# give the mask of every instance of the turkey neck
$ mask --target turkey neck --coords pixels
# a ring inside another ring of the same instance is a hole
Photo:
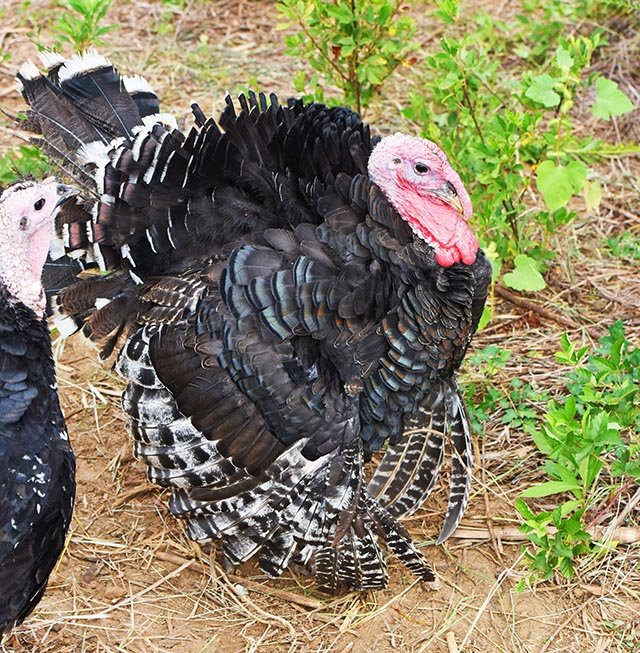
[[[17,238],[9,238],[6,231],[0,235],[0,282],[8,292],[10,304],[13,297],[33,311],[38,318],[43,318],[47,301],[41,283],[42,270],[50,244],[50,225],[45,225],[29,238],[21,233]]]

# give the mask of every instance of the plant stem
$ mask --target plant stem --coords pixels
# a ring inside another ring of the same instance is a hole
[[[361,116],[361,90],[358,78],[359,50],[357,46],[349,57],[349,73],[351,89],[355,98],[356,112]],[[356,17],[356,0],[351,0],[351,10],[353,18],[352,26],[354,41],[358,44],[358,40],[354,38],[358,27]]]
[[[463,77],[462,84],[462,89],[464,98],[464,102],[468,109],[474,125],[476,131],[483,144],[485,144],[484,137],[478,123],[477,118],[475,114],[474,108],[469,95],[466,83],[468,78]]]
[[[342,80],[348,83],[349,79],[340,68],[323,50],[321,46],[306,27],[301,16],[296,13],[296,17],[298,21],[298,24],[305,35],[311,42],[319,54],[333,69]]]

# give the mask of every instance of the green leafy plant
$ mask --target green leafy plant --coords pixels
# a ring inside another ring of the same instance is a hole
[[[613,81],[588,74],[593,54],[604,45],[603,32],[597,28],[590,34],[565,36],[566,5],[576,3],[538,2],[529,10],[545,8],[554,19],[545,24],[526,10],[508,23],[482,14],[459,20],[457,0],[439,1],[437,14],[448,25],[439,51],[427,57],[422,66],[423,83],[409,97],[409,104],[404,113],[429,138],[441,144],[471,191],[475,209],[475,224],[485,249],[491,252],[503,274],[503,283],[519,291],[536,291],[545,287],[543,273],[555,253],[551,242],[559,230],[575,216],[568,206],[571,199],[582,194],[589,209],[598,206],[602,191],[590,165],[599,158],[610,154],[616,149],[590,136],[585,137],[574,130],[571,109],[576,99],[590,87],[595,92],[594,115],[605,120],[631,109],[632,103]]]
[[[336,86],[343,96],[337,99],[361,113],[379,92],[383,84],[398,66],[411,61],[410,56],[416,47],[410,41],[415,31],[414,21],[402,13],[402,0],[336,0],[330,3],[323,0],[282,0],[276,7],[288,21],[279,26],[284,29],[296,25],[300,31],[285,37],[286,54],[308,61],[315,72],[311,76],[303,71],[293,80],[296,90],[315,100],[332,101],[325,94],[325,84]]]
[[[79,52],[93,46],[104,45],[102,37],[117,26],[101,24],[113,0],[60,0],[60,6],[63,10],[62,14],[57,20],[53,30],[56,46],[61,47],[66,44],[71,45],[74,51]]]
[[[7,153],[0,156],[0,186],[6,186],[26,177],[41,178],[47,175],[50,169],[50,165],[46,156],[35,146],[25,144],[17,147]]]
[[[532,385],[517,378],[508,379],[506,373],[502,371],[511,359],[511,352],[496,345],[489,345],[481,349],[473,351],[468,358],[472,373],[467,374],[464,385],[467,405],[474,432],[482,433],[484,423],[489,419],[498,417],[500,423],[514,430],[531,433],[537,428],[539,410],[535,406],[548,401],[547,392],[536,389]]]
[[[592,108],[593,114],[601,119],[608,120],[612,117],[622,115],[632,110],[633,105],[629,98],[619,89],[616,83],[603,77],[599,77],[595,82],[596,100]]]
[[[602,551],[604,545],[594,540],[589,531],[590,523],[614,497],[631,484],[640,480],[640,348],[634,348],[625,336],[623,325],[618,320],[592,352],[587,346],[577,347],[563,334],[557,360],[570,367],[566,376],[568,394],[562,399],[549,402],[542,427],[531,434],[537,446],[546,459],[542,467],[548,479],[525,490],[515,505],[523,520],[522,529],[527,535],[532,545],[526,552],[533,579],[548,580],[558,571],[569,579],[574,576],[576,558],[580,555]],[[553,495],[563,495],[567,498],[550,511],[535,512],[523,499],[547,497]]]
[[[584,529],[582,510],[576,510],[567,516],[562,513],[571,507],[564,505],[547,512],[533,513],[522,499],[517,499],[515,505],[523,520],[523,529],[534,548],[525,552],[534,579],[547,580],[552,578],[557,568],[568,580],[574,577],[574,560],[580,556],[591,552],[591,536]],[[523,589],[525,583],[521,583],[518,589]]]
[[[638,261],[640,260],[640,235],[627,231],[618,235],[609,237],[606,242],[610,251],[615,257]]]

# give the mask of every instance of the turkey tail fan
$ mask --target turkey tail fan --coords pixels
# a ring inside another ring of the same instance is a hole
[[[30,107],[22,126],[25,130],[41,134],[42,138],[37,141],[44,150],[61,163],[63,170],[74,179],[80,177],[84,183],[89,183],[91,176],[81,172],[83,162],[78,160],[78,153],[82,147],[94,142],[106,144],[117,137],[130,138],[134,127],[142,121],[135,99],[126,91],[126,85],[108,60],[92,50],[66,60],[53,53],[41,53],[42,62],[47,69],[46,76],[31,62],[24,63],[16,75],[24,98]],[[129,82],[136,92],[144,86],[136,80]]]
[[[16,75],[23,95],[30,107],[22,126],[41,135],[34,140],[58,162],[65,174],[81,186],[87,204],[71,220],[63,221],[63,213],[58,217],[56,230],[63,241],[66,252],[88,263],[96,262],[103,270],[114,269],[126,258],[131,268],[136,266],[130,249],[143,239],[147,250],[158,249],[155,238],[163,242],[171,239],[161,236],[167,225],[160,226],[156,233],[148,230],[155,221],[167,221],[166,203],[156,200],[159,210],[151,209],[151,190],[148,185],[157,165],[164,166],[171,150],[180,146],[185,137],[173,131],[176,125],[174,117],[159,113],[158,98],[142,76],[121,77],[109,60],[92,50],[65,60],[48,52],[41,56],[47,71],[44,75],[31,61],[24,64]],[[184,177],[185,165],[176,158],[178,174]]]
[[[84,119],[79,118],[75,109],[58,86],[42,74],[32,62],[27,62],[20,67],[16,76],[23,96],[30,106],[23,127],[41,134],[46,144],[50,144],[55,152],[60,152],[67,158],[73,159],[74,154],[84,144],[100,139],[100,135],[96,129]]]
[[[72,131],[83,145],[97,140],[106,144],[118,137],[130,138],[135,127],[142,122],[137,103],[127,89],[127,84],[108,60],[92,50],[65,60],[45,53],[43,63],[49,66],[46,79],[32,63],[25,64],[18,73],[23,95],[30,105],[34,118],[41,123],[48,121],[62,131]],[[139,100],[143,106],[142,93],[145,99],[151,94],[148,84],[144,85],[136,78],[131,78],[128,83],[131,89],[139,95]],[[69,115],[59,110],[63,108],[72,108],[73,123],[68,121]],[[58,103],[51,101],[54,96]]]
[[[173,514],[187,520],[187,533],[196,541],[223,539],[222,547],[228,559],[236,565],[258,554],[262,570],[273,576],[280,575],[292,559],[305,563],[312,562],[318,586],[333,593],[346,586],[360,591],[384,588],[388,582],[388,573],[380,540],[419,578],[433,587],[437,586],[437,576],[406,531],[361,485],[362,453],[359,445],[349,446],[338,455],[329,454],[312,462],[302,455],[304,440],[284,451],[267,470],[264,479],[248,490],[222,500],[212,500],[207,488],[175,491],[170,503]]]
[[[452,534],[464,513],[470,490],[472,458],[471,432],[468,418],[455,380],[442,380],[434,384],[422,402],[418,413],[409,423],[409,427],[398,442],[389,445],[368,486],[368,490],[396,519],[411,516],[430,495],[443,463],[446,437],[451,441],[452,463],[449,504],[438,542],[443,542]]]

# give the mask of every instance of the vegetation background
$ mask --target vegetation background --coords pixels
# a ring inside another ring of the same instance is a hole
[[[3,0],[0,10],[0,106],[13,115],[25,108],[12,80],[17,67],[41,48],[55,48],[66,54],[96,46],[124,72],[145,74],[167,109],[188,125],[191,101],[216,115],[226,94],[252,88],[353,106],[383,135],[397,130],[424,135],[442,144],[474,199],[474,226],[496,269],[492,297],[462,373],[477,438],[475,482],[468,512],[454,537],[441,547],[432,546],[446,501],[446,483],[406,525],[424,547],[444,581],[439,592],[427,592],[392,561],[392,584],[385,592],[327,597],[296,569],[277,581],[264,577],[252,562],[230,572],[189,541],[166,509],[166,493],[146,481],[142,466],[133,459],[119,406],[120,382],[79,338],[57,343],[61,395],[78,462],[78,503],[66,552],[37,611],[2,647],[6,651],[78,652],[399,651],[403,652],[510,651],[537,653],[568,651],[636,651],[640,649],[640,200],[640,11],[633,0],[441,0],[437,2],[382,0],[172,0],[141,2],[122,0]],[[6,117],[1,124],[0,183],[56,172]]]

